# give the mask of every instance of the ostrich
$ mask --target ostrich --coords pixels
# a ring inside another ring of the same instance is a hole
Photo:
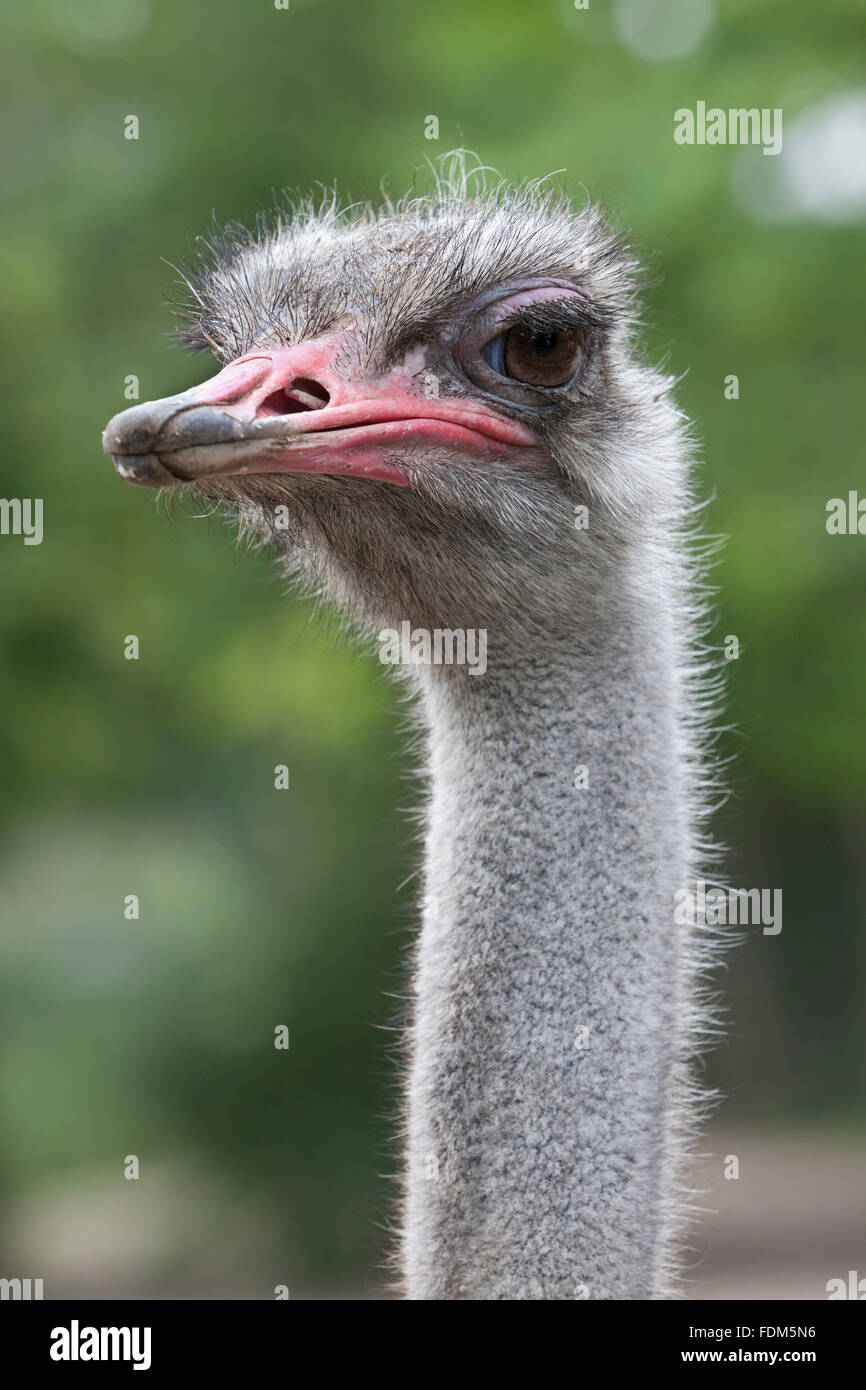
[[[368,640],[411,627],[409,658],[399,669],[416,693],[427,777],[421,926],[415,949],[406,1048],[404,1171],[396,1258],[404,1297],[425,1300],[648,1299],[678,1296],[688,1201],[683,1164],[699,1110],[690,1065],[706,1020],[696,1005],[697,934],[674,919],[675,893],[694,879],[703,850],[706,672],[700,653],[700,575],[691,536],[688,430],[670,398],[671,380],[645,364],[635,343],[637,264],[595,204],[577,207],[545,182],[493,185],[459,153],[441,164],[425,195],[342,209],[335,196],[289,203],[250,231],[230,226],[186,270],[185,341],[223,364],[202,386],[115,415],[102,440],[124,480],[149,487],[189,488],[238,515],[242,530],[274,546],[285,568],[310,591],[326,596]],[[487,635],[486,669],[460,660],[459,634]],[[415,634],[444,634],[438,661]]]

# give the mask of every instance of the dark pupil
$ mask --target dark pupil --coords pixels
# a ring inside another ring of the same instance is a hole
[[[558,336],[555,330],[540,330],[534,333],[532,340],[532,347],[537,354],[542,355],[548,354],[556,349],[558,342]]]

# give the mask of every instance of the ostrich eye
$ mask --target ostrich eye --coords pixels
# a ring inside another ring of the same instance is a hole
[[[499,375],[529,385],[555,387],[567,384],[574,374],[581,355],[582,335],[578,329],[565,329],[554,326],[534,327],[516,324],[495,337],[481,348],[482,359]]]
[[[459,372],[486,395],[534,410],[548,411],[557,408],[555,392],[571,386],[590,360],[597,340],[593,333],[599,321],[592,302],[580,289],[564,283],[524,281],[486,292],[470,305],[443,341]]]

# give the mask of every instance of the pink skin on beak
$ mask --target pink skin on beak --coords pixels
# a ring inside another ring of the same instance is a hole
[[[295,347],[256,351],[233,362],[199,386],[178,395],[134,406],[112,418],[103,434],[103,448],[112,455],[119,473],[130,482],[151,486],[172,485],[211,476],[261,473],[312,472],[373,478],[408,486],[411,481],[397,461],[417,442],[461,454],[500,455],[519,446],[540,446],[534,431],[476,403],[458,398],[428,396],[423,393],[423,362],[420,353],[379,378],[348,382],[333,366],[351,335],[339,332]]]

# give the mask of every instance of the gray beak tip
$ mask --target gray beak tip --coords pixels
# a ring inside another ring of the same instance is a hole
[[[175,486],[180,480],[166,469],[154,454],[112,455],[118,475],[129,483],[146,487]]]

